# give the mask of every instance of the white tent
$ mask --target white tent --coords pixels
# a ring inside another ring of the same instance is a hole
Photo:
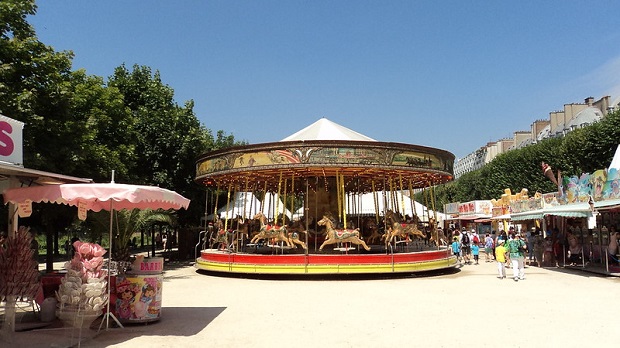
[[[368,193],[360,195],[349,195],[347,201],[347,214],[354,214],[367,215],[376,213],[375,204],[380,215],[383,215],[388,209],[411,216],[416,215],[422,222],[427,222],[429,216],[434,217],[436,213],[419,202],[413,201],[413,204],[408,192],[402,191],[396,191],[395,193],[387,192],[376,192],[376,203],[374,193]],[[438,222],[444,221],[446,214],[437,211],[437,218]]]
[[[237,216],[241,216],[244,218],[249,218],[253,217],[258,210],[260,206],[260,202],[255,196],[252,192],[236,192],[233,197],[230,203],[226,204],[226,203],[219,209],[217,210],[218,216],[223,219],[231,219]]]
[[[608,171],[615,168],[615,169],[620,170],[620,145],[617,146],[613,159],[609,166]]]
[[[236,192],[231,200],[229,204],[224,203],[217,211],[217,213],[221,219],[231,219],[241,215],[244,218],[252,218],[260,211],[266,216],[270,218],[276,215],[283,213],[288,217],[291,218],[293,214],[285,207],[283,202],[279,199],[277,194],[267,193],[262,202],[251,192]],[[273,213],[277,207],[277,214]]]
[[[262,211],[264,215],[270,218],[278,215],[284,213],[291,220],[293,214],[290,211],[285,205],[285,204],[279,197],[277,193],[267,193],[263,200],[263,207]],[[273,213],[277,208],[277,213]]]

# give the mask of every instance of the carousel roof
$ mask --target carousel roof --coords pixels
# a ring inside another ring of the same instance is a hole
[[[317,121],[295,133],[281,140],[282,141],[295,141],[318,140],[338,140],[361,141],[376,141],[376,140],[333,122],[325,118],[322,118]]]
[[[255,186],[271,192],[278,192],[280,184],[290,185],[290,191],[301,189],[303,178],[324,178],[347,177],[344,190],[352,192],[367,192],[386,189],[397,181],[401,189],[421,188],[446,182],[452,180],[454,155],[447,151],[418,145],[377,141],[323,118],[279,142],[237,146],[212,151],[199,157],[196,162],[196,181],[207,186],[232,187],[242,191]],[[310,180],[316,186],[318,181]]]

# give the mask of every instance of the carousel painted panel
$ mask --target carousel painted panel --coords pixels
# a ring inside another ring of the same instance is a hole
[[[371,148],[343,147],[322,147],[316,149],[309,154],[308,159],[308,164],[351,164],[366,165],[385,164],[385,157],[382,152]]]

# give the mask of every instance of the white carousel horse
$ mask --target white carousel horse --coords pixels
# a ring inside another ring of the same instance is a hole
[[[284,241],[288,247],[292,247],[291,241],[288,239],[287,233],[286,226],[268,225],[266,216],[260,212],[254,216],[254,219],[258,219],[260,221],[261,225],[259,233],[252,238],[250,242],[252,244],[257,242],[263,239],[279,241]]]
[[[327,238],[319,248],[321,251],[325,245],[337,243],[345,243],[349,242],[358,245],[362,245],[367,251],[371,249],[364,241],[359,238],[360,234],[358,229],[353,230],[349,229],[336,230],[334,229],[332,221],[328,215],[324,215],[322,219],[317,222],[318,225],[326,227]]]

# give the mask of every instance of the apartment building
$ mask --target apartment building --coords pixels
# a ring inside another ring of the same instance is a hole
[[[550,137],[562,137],[573,130],[584,127],[598,121],[620,107],[620,96],[611,102],[611,96],[605,96],[596,101],[591,97],[586,98],[584,103],[577,103],[565,104],[562,110],[550,112],[548,119],[540,119],[533,122],[529,131],[514,131],[513,138],[501,139],[495,142],[491,142],[460,159],[456,161],[454,168],[455,180],[464,174],[481,168],[500,154],[511,150],[521,148],[533,144]]]

